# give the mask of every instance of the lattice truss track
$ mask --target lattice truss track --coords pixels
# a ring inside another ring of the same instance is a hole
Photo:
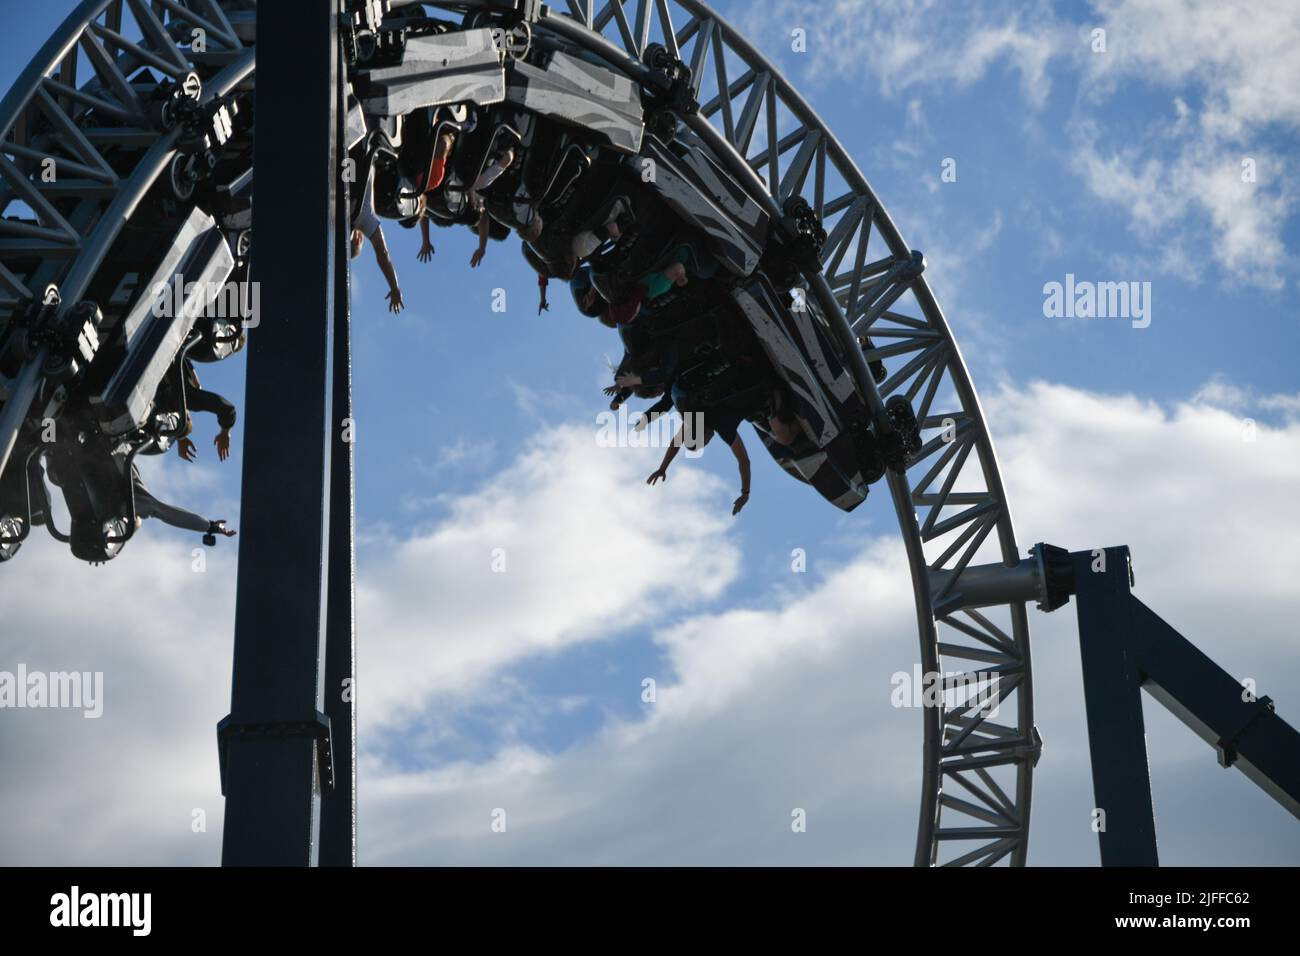
[[[710,126],[713,150],[747,166],[754,176],[742,185],[762,194],[775,218],[791,196],[803,196],[827,230],[820,275],[808,278],[830,320],[875,343],[867,359],[883,358],[890,369],[879,396],[905,395],[915,409],[924,442],[905,475],[888,478],[913,573],[923,673],[942,674],[943,706],[925,709],[922,796],[915,863],[919,865],[1025,863],[1033,766],[1039,747],[1033,724],[1027,620],[1023,604],[980,608],[962,606],[960,573],[967,565],[1017,559],[1013,527],[986,422],[950,328],[895,225],[844,148],[777,68],[707,6],[689,0],[586,3],[556,3],[549,16],[569,19],[566,35],[580,41],[618,66],[623,56],[639,61],[652,43],[688,64],[700,111],[692,127]],[[152,183],[169,169],[176,133],[158,133],[148,114],[150,95],[160,82],[182,82],[190,71],[200,76],[205,100],[252,81],[254,6],[251,0],[106,0],[85,4],[38,55],[0,115],[0,315],[0,331],[20,306],[53,282],[71,302],[86,291],[103,256]],[[51,158],[58,165],[56,180],[41,176]],[[196,30],[202,31],[204,52],[193,49]]]

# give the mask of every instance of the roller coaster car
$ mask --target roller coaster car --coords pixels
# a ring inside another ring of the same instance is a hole
[[[619,156],[607,147],[591,147],[574,138],[566,137],[556,155],[556,161],[545,171],[546,183],[541,210],[548,226],[571,236],[588,230],[604,238],[603,229],[616,202],[625,201],[629,220],[635,220],[638,235],[663,217],[663,204],[638,182],[629,178]]]
[[[724,358],[722,351],[725,337],[719,326],[733,307],[723,294],[702,288],[700,283],[691,283],[670,301],[653,308],[645,307],[636,320],[618,329],[626,352],[617,372],[635,373],[640,376],[644,385],[654,387],[666,385],[668,377],[676,367],[712,360],[718,364],[743,357],[744,349],[729,349],[730,355]]]
[[[516,158],[501,180],[517,183],[521,171],[530,161],[535,138],[537,121],[535,117],[508,104],[498,104],[484,108],[463,103],[439,111],[435,127],[429,137],[416,138],[411,116],[403,121],[401,150],[405,151],[424,140],[419,155],[402,154],[403,164],[422,173],[427,166],[434,143],[445,132],[455,133],[456,137],[443,190],[454,187],[466,192],[494,159],[508,148],[515,149]]]
[[[178,360],[172,368],[176,379],[164,381],[151,405],[146,424],[121,435],[109,434],[82,390],[60,408],[56,429],[38,436],[30,424],[21,432],[11,462],[0,480],[0,562],[11,560],[34,526],[45,525],[53,537],[67,544],[76,558],[98,564],[115,558],[134,533],[137,523],[135,518],[133,462],[137,454],[164,454],[179,434],[186,414],[182,363]],[[48,490],[39,464],[43,456],[50,482],[61,490],[72,522],[67,535],[54,526]]]
[[[103,312],[92,302],[84,301],[65,307],[55,286],[49,285],[39,302],[32,302],[0,330],[0,374],[13,381],[23,378],[34,384],[34,390],[26,394],[27,408],[14,436],[16,449],[26,441],[30,446],[22,453],[24,457],[32,454],[46,434],[44,430],[48,422],[59,417],[68,403],[69,395],[82,386],[100,354],[100,330],[103,324]],[[12,457],[7,471],[22,470],[17,457]],[[0,392],[4,399],[0,406],[14,399],[12,392]],[[36,365],[43,353],[45,358],[40,366]],[[40,438],[34,437],[40,428]]]
[[[866,407],[833,346],[827,328],[816,311],[792,309],[793,297],[779,295],[765,275],[758,273],[726,292],[716,283],[699,287],[693,282],[680,291],[680,298],[661,307],[646,307],[635,321],[620,331],[626,351],[620,371],[637,371],[646,385],[660,384],[663,362],[676,369],[674,396],[678,412],[731,413],[751,420],[769,452],[782,468],[843,510],[851,511],[866,498],[869,484],[881,478],[887,466],[872,429]],[[783,395],[781,414],[797,421],[800,436],[788,446],[780,443],[770,433],[768,421],[777,412],[773,398]]]
[[[185,354],[192,361],[202,363],[213,363],[228,358],[241,348],[245,340],[245,334],[240,321],[216,317],[209,320],[200,319],[192,333],[198,337],[197,343]]]
[[[468,190],[463,184],[474,182],[493,159],[509,147],[515,152],[514,162],[500,177],[480,191],[495,224],[521,228],[534,222],[534,212],[539,213],[545,230],[541,242],[555,255],[568,254],[574,234],[586,228],[599,228],[586,222],[599,213],[602,193],[613,186],[621,167],[608,146],[597,146],[583,141],[577,134],[526,112],[506,112],[500,107],[488,119],[494,125],[485,147],[481,138],[472,163],[462,167],[440,192],[449,196]],[[444,199],[442,204],[453,213],[466,204],[457,197],[454,203]],[[435,217],[448,221],[436,208]]]
[[[717,265],[706,248],[708,242],[672,217],[658,214],[656,199],[638,202],[636,191],[627,196],[632,205],[633,229],[617,242],[607,242],[604,247],[590,258],[594,283],[601,294],[610,304],[620,302],[645,275],[662,270],[675,260],[679,249],[686,248],[685,266],[692,285],[705,286],[706,279],[717,271]],[[652,309],[664,309],[682,293],[674,289],[646,307]],[[599,224],[610,210],[607,205],[600,210],[595,222]],[[593,223],[595,229],[604,228]]]
[[[30,430],[24,430],[16,443],[10,465],[0,477],[0,562],[12,560],[33,528],[45,523],[49,505],[37,455],[42,447],[37,434]]]
[[[617,170],[620,157],[607,145],[601,145],[578,130],[558,123],[536,122],[525,155],[520,178],[525,190],[548,221],[565,219],[568,205],[578,196],[578,185],[582,182],[584,190],[609,176],[588,176],[594,169]],[[569,220],[576,218],[571,213]]]
[[[405,27],[397,31],[381,31],[375,52],[352,73],[352,82],[365,114],[381,117],[400,116],[422,107],[468,102],[484,105],[502,102],[506,95],[505,69],[493,29],[487,28],[441,32],[437,21],[428,21],[428,27]],[[415,33],[419,29],[428,29],[428,34]]]
[[[768,242],[769,217],[762,207],[716,164],[693,135],[683,131],[668,146],[653,136],[645,136],[641,156],[624,160],[631,175],[644,182],[685,222],[707,237],[710,250],[727,271],[739,276],[749,276],[757,267]]]
[[[827,234],[818,216],[804,198],[795,194],[786,200],[782,208],[787,230],[773,230],[762,258],[761,267],[777,287],[790,288],[798,284],[802,274],[820,272],[822,268],[821,257]]]
[[[554,162],[547,173],[536,181],[546,183],[541,189],[541,210],[548,225],[572,235],[582,231],[596,229],[603,220],[602,214],[624,190],[621,157],[604,148],[587,146],[574,136],[566,135],[557,145]]]
[[[581,130],[595,142],[629,155],[636,155],[641,148],[644,131],[644,113],[639,86],[631,79],[583,55],[557,50],[540,51],[534,58],[536,62],[519,59],[508,61],[505,101],[541,117]]]
[[[132,489],[130,478],[129,455],[115,449],[113,440],[92,428],[74,432],[65,426],[58,439],[45,453],[47,474],[51,483],[60,488],[71,519],[69,532],[65,535],[55,528],[47,515],[47,525],[52,535],[68,544],[74,556],[85,561],[97,563],[110,560],[118,554],[134,532]]]
[[[125,228],[86,291],[105,304],[103,311],[89,299],[64,308],[52,288],[38,310],[6,333],[0,364],[10,376],[32,359],[39,344],[49,348],[35,400],[19,432],[13,456],[0,479],[0,560],[11,559],[34,525],[45,524],[54,537],[69,544],[77,558],[98,562],[113,558],[133,532],[129,459],[136,453],[162,453],[177,433],[186,411],[180,360],[192,348],[198,361],[216,361],[231,354],[241,340],[239,304],[227,302],[232,319],[205,314],[215,289],[233,289],[225,282],[235,268],[247,268],[247,245],[237,261],[223,232],[209,215],[196,207],[181,218],[163,218],[164,228]],[[61,487],[73,521],[66,536],[53,526],[40,462],[44,456],[51,481]],[[160,262],[152,274],[133,271],[139,261]]]
[[[390,128],[388,149],[377,152],[376,208],[391,218],[408,218],[414,209],[388,205],[387,196],[397,190],[391,168],[405,137],[391,120],[394,112],[452,103],[474,104],[479,114],[477,128],[457,141],[444,187],[435,194],[430,210],[441,224],[467,221],[468,190],[490,161],[508,145],[514,145],[517,155],[511,170],[483,194],[499,200],[509,193],[518,197],[520,206],[555,207],[574,195],[578,181],[585,178],[604,149],[615,156],[635,154],[642,144],[643,116],[638,85],[578,51],[547,48],[505,61],[505,96],[468,86],[454,87],[412,59],[417,40],[408,40],[403,66],[359,71],[353,80],[367,125],[376,130]],[[406,88],[404,99],[385,99],[375,94],[383,83],[395,90],[399,73]],[[503,43],[501,26],[468,31],[495,35],[498,47]],[[447,41],[445,36],[418,37],[418,44],[425,45]],[[429,138],[430,149],[441,128]]]
[[[194,346],[207,337],[214,341],[217,335],[214,317],[205,316],[219,289],[230,290],[239,288],[226,283],[236,264],[228,243],[210,216],[196,208],[177,230],[159,266],[140,287],[134,302],[116,325],[113,339],[86,382],[89,403],[106,434],[119,436],[146,425],[153,410],[154,400],[169,369],[173,368],[187,342]],[[226,295],[219,312],[229,316],[232,304]]]
[[[718,345],[722,338],[719,329],[720,316],[733,307],[728,296],[725,282],[695,277],[685,287],[675,287],[668,293],[650,303],[643,305],[638,318],[623,329],[625,344],[635,342],[672,341],[677,352],[684,354],[693,347],[706,342]]]
[[[868,485],[881,478],[886,467],[872,430],[866,406],[832,342],[825,322],[808,300],[779,295],[765,275],[759,273],[733,290],[730,296],[753,329],[771,366],[792,397],[791,411],[800,423],[801,438],[791,446],[780,445],[768,432],[763,421],[755,425],[769,451],[784,469],[809,484],[838,507],[849,512],[866,497]]]
[[[841,472],[833,463],[833,457],[842,458],[852,454],[851,441],[846,434],[837,435],[832,448],[825,450],[801,443],[794,448],[782,445],[762,425],[755,425],[755,429],[768,452],[787,473],[796,479],[811,486],[824,498],[843,511],[851,512],[867,498],[867,488],[863,483],[846,481]]]
[[[494,158],[508,146],[516,151],[516,160],[498,182],[484,190],[484,195],[499,195],[506,190],[515,192],[532,207],[539,209],[547,220],[574,222],[581,218],[584,201],[579,199],[576,211],[567,209],[567,204],[582,192],[588,206],[618,175],[620,154],[602,137],[590,135],[590,131],[568,126],[526,109],[520,109],[508,102],[487,112],[485,132],[473,140],[457,147],[455,163],[459,177],[467,184],[472,184]]]

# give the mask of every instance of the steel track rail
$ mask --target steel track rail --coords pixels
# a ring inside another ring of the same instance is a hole
[[[957,702],[923,709],[923,772],[915,860],[916,865],[1025,863],[1034,765],[1040,744],[1034,728],[1028,623],[1023,603],[976,609],[961,600],[961,571],[989,552],[1007,566],[1019,560],[1013,524],[986,419],[955,338],[923,275],[889,281],[889,270],[911,252],[896,226],[841,143],[779,69],[718,14],[697,0],[608,0],[600,4],[567,0],[538,25],[585,47],[640,81],[648,76],[642,57],[649,42],[659,42],[692,67],[701,112],[685,122],[734,176],[780,222],[785,199],[802,194],[829,230],[822,271],[806,277],[864,397],[875,412],[890,395],[905,394],[917,409],[926,441],[905,475],[889,474],[888,483],[911,571],[923,673],[958,672],[944,686],[962,687],[977,679],[998,686],[987,702],[1014,711],[1014,726]],[[0,174],[26,178],[28,184],[0,181],[0,213],[21,191],[40,187],[31,175],[31,147],[24,139],[24,113],[54,104],[74,126],[89,103],[130,117],[133,108],[121,75],[142,62],[201,72],[207,96],[219,95],[252,76],[252,51],[241,44],[228,16],[252,7],[241,0],[193,0],[156,7],[139,0],[87,0],[52,35],[0,103]],[[0,268],[0,325],[31,287],[59,284],[68,303],[84,292],[115,236],[170,159],[173,134],[161,134],[127,175],[112,174],[65,224],[46,208],[36,233],[13,226],[0,239],[0,267],[14,250],[43,257],[39,267],[22,276]],[[231,44],[229,62],[214,70],[209,59],[191,60],[176,38],[197,22]],[[90,136],[67,131],[78,165],[105,175]],[[107,48],[110,56],[94,55],[96,75],[78,88],[75,65],[79,49],[93,55]],[[891,376],[878,389],[865,365],[872,357],[889,361]],[[135,37],[120,37],[123,9],[137,19]],[[869,333],[876,344],[865,356],[855,345],[856,336]],[[459,12],[477,4],[430,4]],[[884,247],[873,260],[867,250],[873,238]]]

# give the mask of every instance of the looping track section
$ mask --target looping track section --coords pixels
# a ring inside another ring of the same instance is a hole
[[[694,0],[567,1],[549,9],[533,3],[533,31],[548,31],[576,43],[637,83],[646,84],[666,60],[688,66],[689,95],[676,119],[690,128],[739,187],[761,204],[776,229],[794,230],[790,200],[801,196],[826,231],[819,261],[803,269],[808,288],[848,356],[855,383],[875,413],[893,396],[904,396],[914,409],[923,440],[904,471],[889,471],[887,479],[911,569],[923,674],[933,678],[933,706],[922,707],[924,733],[916,865],[1022,865],[1026,859],[1033,768],[1041,745],[1034,727],[1028,626],[1024,604],[984,606],[962,593],[963,570],[981,563],[1019,560],[1012,521],[988,426],[956,341],[911,249],[841,143],[779,69],[712,9]],[[158,178],[185,174],[177,165],[180,130],[157,121],[158,90],[141,87],[144,72],[155,86],[198,84],[201,104],[253,84],[255,7],[249,0],[94,0],[82,4],[44,46],[0,104],[0,213],[18,203],[29,213],[0,219],[0,333],[51,284],[70,304],[87,296],[106,257]],[[22,396],[28,383],[16,378],[0,381],[7,407]],[[54,155],[63,173],[55,182],[42,181],[41,163]],[[485,4],[425,4],[459,17]],[[867,367],[875,359],[888,362],[888,376],[877,385]],[[868,334],[873,346],[864,354],[854,343]]]

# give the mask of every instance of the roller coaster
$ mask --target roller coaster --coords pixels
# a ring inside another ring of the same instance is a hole
[[[354,719],[350,701],[315,708],[322,639],[326,688],[352,674],[352,451],[336,439],[310,452],[351,409],[346,260],[355,226],[372,216],[410,226],[475,229],[485,244],[517,236],[541,284],[567,282],[578,310],[617,330],[626,352],[609,391],[616,403],[649,397],[712,424],[746,420],[790,477],[846,512],[887,488],[911,569],[922,670],[947,690],[994,686],[999,723],[985,695],[925,708],[916,865],[1025,864],[1034,770],[1043,745],[1035,727],[1027,601],[1049,611],[1078,595],[1081,632],[1101,627],[1117,642],[1135,626],[1085,612],[1085,597],[1105,583],[1110,608],[1131,598],[1127,552],[1114,551],[1110,575],[1085,575],[1079,557],[1041,543],[1022,557],[987,423],[952,331],[925,278],[925,257],[910,248],[845,148],[777,68],[711,8],[694,0],[421,3],[387,0],[255,5],[251,0],[88,0],[67,17],[0,104],[0,562],[14,559],[39,525],[85,562],[114,560],[158,504],[139,481],[134,461],[182,442],[201,398],[193,363],[224,361],[249,347],[244,505],[232,712],[220,729],[227,862],[297,862],[315,838],[303,788],[321,790],[320,862],[347,865],[355,858]],[[1207,660],[1168,697],[1219,751],[1297,813],[1300,784],[1279,754],[1300,752],[1264,697],[1208,716],[1189,701],[1221,679]],[[1104,781],[1102,720],[1120,720],[1115,741],[1142,734],[1135,690],[1160,688],[1161,661],[1192,659],[1169,636],[1144,642],[1152,662],[1118,675],[1087,661],[1110,643],[1084,640],[1095,780],[1113,808],[1130,799],[1133,777]],[[1104,862],[1155,862],[1149,786],[1113,832],[1102,839]],[[326,497],[328,517],[303,538],[311,507],[296,517],[257,473],[296,459],[282,477]],[[320,396],[298,449],[289,449],[258,411],[296,393]],[[288,194],[313,199],[293,230],[321,234],[307,252],[286,252]],[[329,157],[319,177],[262,159],[289,145]],[[264,579],[276,575],[294,607],[271,609]],[[48,486],[61,490],[72,524],[58,529]],[[272,647],[254,638],[259,629],[301,635]],[[291,691],[258,675],[293,673]],[[323,576],[330,602],[323,619],[316,603]],[[225,527],[199,523],[209,545]],[[1144,764],[1140,742],[1123,759]]]

